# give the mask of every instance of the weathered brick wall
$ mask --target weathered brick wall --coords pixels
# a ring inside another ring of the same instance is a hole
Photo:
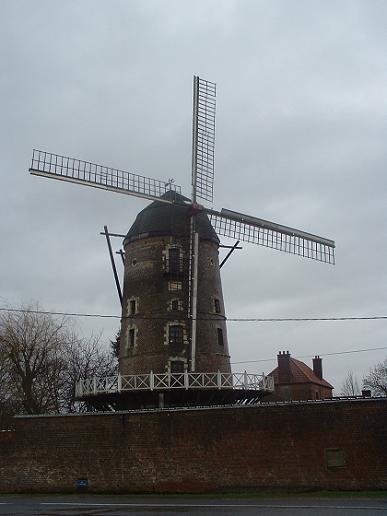
[[[274,405],[251,407],[86,415],[55,417],[25,417],[16,419],[16,432],[0,434],[0,491],[74,491],[76,479],[84,478],[89,480],[89,489],[93,491],[184,491],[250,488],[272,488],[387,489],[387,400],[368,400]]]
[[[311,400],[327,398],[332,398],[332,390],[326,387],[312,383],[294,383],[286,385],[275,384],[275,392],[267,397],[264,401],[283,401],[294,400],[292,401],[301,400]]]

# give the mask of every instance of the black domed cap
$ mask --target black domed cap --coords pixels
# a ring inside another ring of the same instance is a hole
[[[154,236],[166,236],[189,237],[190,233],[191,200],[173,191],[169,191],[161,196],[161,199],[169,200],[173,200],[174,204],[168,204],[163,202],[155,201],[149,205],[138,214],[132,226],[129,230],[122,245],[126,246],[131,241]],[[199,212],[196,216],[196,230],[198,231],[200,239],[213,241],[219,246],[219,239],[209,220],[207,214],[203,212]]]

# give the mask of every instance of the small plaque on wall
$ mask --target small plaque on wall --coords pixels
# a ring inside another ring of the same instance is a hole
[[[345,465],[345,460],[344,453],[343,449],[339,448],[330,448],[332,449],[327,449],[325,450],[326,460],[326,464],[328,468],[337,468],[344,467]]]
[[[87,491],[88,487],[88,479],[77,479],[76,482],[76,489],[78,492],[82,492]]]

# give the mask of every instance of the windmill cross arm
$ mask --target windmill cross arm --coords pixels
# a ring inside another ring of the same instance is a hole
[[[227,217],[233,220],[246,223],[251,225],[276,231],[286,234],[290,236],[297,236],[303,238],[308,239],[312,241],[333,247],[335,247],[335,241],[328,239],[309,233],[296,229],[259,218],[239,213],[228,209],[222,208],[221,213],[222,217]]]
[[[34,149],[33,152],[31,166],[29,170],[32,175],[56,179],[119,193],[171,204],[173,203],[173,195],[169,196],[167,200],[160,197],[168,191],[180,193],[180,187],[172,183],[171,181],[165,182],[118,169],[113,168],[81,160]]]
[[[205,209],[216,232],[220,235],[264,246],[324,262],[334,264],[335,260],[334,256],[335,242],[332,240],[262,219],[239,213],[231,210],[223,209],[219,212],[209,209]]]

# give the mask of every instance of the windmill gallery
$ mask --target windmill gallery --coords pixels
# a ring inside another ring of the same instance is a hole
[[[110,239],[114,235],[105,230],[122,311],[119,363],[119,374],[113,377],[80,379],[76,387],[76,395],[94,409],[87,415],[17,417],[15,433],[0,438],[1,455],[19,450],[10,464],[3,460],[0,490],[10,490],[8,481],[21,466],[22,450],[30,450],[34,474],[18,476],[20,490],[73,490],[78,480],[83,478],[91,491],[186,491],[249,487],[362,488],[384,488],[387,484],[380,476],[380,462],[385,451],[382,438],[375,446],[376,435],[382,434],[386,416],[380,400],[369,399],[348,401],[321,400],[304,404],[267,404],[260,402],[275,389],[272,376],[231,372],[219,258],[220,235],[234,239],[235,245],[229,246],[229,255],[241,241],[264,246],[330,264],[334,263],[334,241],[228,209],[217,211],[198,204],[198,200],[213,202],[216,85],[195,76],[193,86],[192,199],[182,195],[179,187],[170,181],[164,182],[124,171],[34,149],[30,170],[32,174],[140,197],[152,202],[139,213],[123,242],[124,281],[122,291],[115,266]],[[374,451],[359,467],[356,456],[363,445]],[[376,433],[369,435],[364,420],[372,421]],[[349,426],[357,429],[356,440],[350,437]]]

